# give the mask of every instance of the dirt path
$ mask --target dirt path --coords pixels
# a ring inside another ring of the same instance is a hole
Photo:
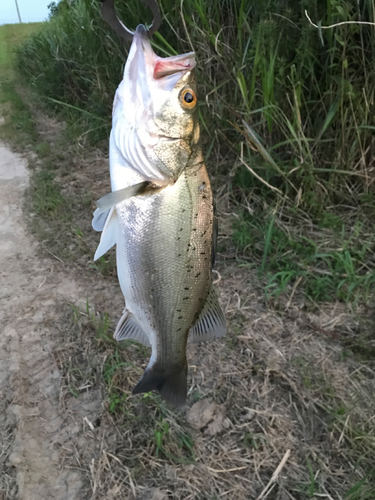
[[[59,401],[60,373],[53,355],[54,350],[61,340],[61,333],[58,322],[62,303],[86,301],[86,297],[79,285],[52,260],[37,257],[37,244],[26,231],[22,211],[23,193],[28,181],[28,173],[25,160],[10,151],[4,144],[0,144],[0,350],[0,499],[34,500],[51,499],[61,500],[82,499],[83,473],[79,468],[63,468],[61,458],[62,453],[73,452],[76,440],[82,431],[84,416],[91,418],[102,402],[90,400],[83,395],[71,411],[63,411]]]

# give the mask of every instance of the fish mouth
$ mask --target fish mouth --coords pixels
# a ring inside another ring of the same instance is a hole
[[[192,70],[196,65],[194,52],[174,56],[164,57],[157,56],[153,50],[149,39],[147,33],[145,26],[141,24],[135,30],[133,42],[136,46],[138,55],[142,58],[143,65],[145,66],[147,75],[155,80],[172,80],[176,83],[181,76],[185,73]],[[176,77],[171,79],[170,77]]]

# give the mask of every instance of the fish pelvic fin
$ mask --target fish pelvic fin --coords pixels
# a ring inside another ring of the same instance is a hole
[[[183,364],[172,367],[171,369],[159,367],[157,362],[149,367],[147,367],[142,377],[133,390],[132,393],[134,395],[147,392],[154,390],[158,391],[163,399],[168,403],[176,407],[184,405],[186,401],[187,391],[187,359]]]
[[[120,341],[128,339],[135,340],[141,343],[146,346],[150,346],[150,341],[147,335],[144,331],[141,326],[133,315],[126,309],[125,309],[122,316],[119,321],[113,336],[117,341]]]

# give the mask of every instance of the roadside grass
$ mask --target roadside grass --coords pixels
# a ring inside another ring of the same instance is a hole
[[[70,137],[66,134],[64,122],[54,120],[47,112],[41,101],[20,85],[12,68],[15,47],[25,37],[41,28],[44,23],[32,23],[0,26],[0,45],[1,49],[0,68],[0,111],[3,121],[0,125],[0,138],[10,144],[15,150],[25,153],[28,159],[31,172],[30,185],[26,195],[24,210],[28,217],[29,228],[43,244],[43,248],[56,259],[79,263],[84,268],[94,268],[98,273],[108,276],[114,275],[115,265],[113,255],[109,254],[96,263],[91,262],[97,240],[90,226],[91,210],[95,199],[101,197],[100,192],[97,196],[77,181],[87,164],[94,165],[93,176],[97,173],[99,178],[107,185],[104,179],[106,175],[106,161],[99,151],[95,151],[95,156],[88,157],[79,147],[71,144]]]
[[[238,251],[239,259],[245,259],[244,267],[249,266],[259,268],[259,276],[266,276],[265,298],[277,298],[288,289],[298,287],[302,289],[305,295],[313,303],[339,300],[351,304],[354,308],[360,303],[368,303],[372,297],[375,284],[375,264],[374,260],[375,240],[375,225],[348,218],[345,222],[341,217],[325,212],[316,225],[304,213],[304,220],[300,220],[302,213],[290,210],[285,210],[288,217],[272,212],[267,216],[263,210],[257,210],[255,205],[251,212],[245,212],[242,207],[234,221],[232,239]]]
[[[15,86],[14,82],[15,76],[14,66],[15,54],[15,50],[25,38],[41,28],[44,23],[29,23],[27,24],[16,24],[0,26],[0,115],[3,121],[1,127],[1,138],[11,141],[12,137],[16,137],[17,142],[22,141],[23,145],[28,141],[35,142],[36,137],[34,131],[33,121],[27,107],[15,90]],[[9,117],[12,113],[12,118]]]
[[[13,65],[16,47],[22,43],[26,37],[38,30],[43,26],[43,23],[23,23],[21,24],[8,24],[0,26],[0,63],[1,79],[3,80],[14,76],[14,70]]]

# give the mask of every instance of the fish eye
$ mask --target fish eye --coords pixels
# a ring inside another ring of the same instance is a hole
[[[186,109],[193,109],[195,106],[197,102],[197,98],[195,93],[192,89],[188,88],[183,90],[180,96],[180,99],[182,107]]]

